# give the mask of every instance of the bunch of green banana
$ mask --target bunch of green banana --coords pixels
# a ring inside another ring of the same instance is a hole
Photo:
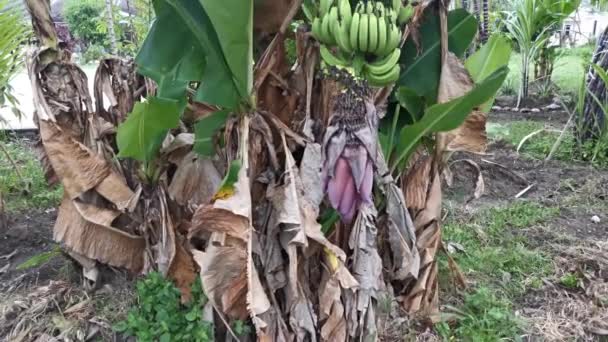
[[[399,66],[398,62],[400,54],[399,44],[401,40],[401,32],[397,23],[400,19],[400,11],[404,8],[400,0],[395,0],[392,7],[399,5],[398,9],[385,7],[382,2],[376,1],[359,2],[353,11],[348,0],[319,0],[318,17],[313,19],[312,28],[312,34],[321,44],[320,54],[323,59],[329,65],[354,68],[355,73],[364,76],[372,85],[382,86],[395,82],[399,75]],[[335,54],[330,50],[329,46],[336,46]]]
[[[396,82],[399,76],[400,72],[399,60],[401,49],[397,48],[392,51],[392,53],[376,61],[369,63],[365,63],[363,67],[362,73],[365,79],[373,86],[377,86],[381,87]]]
[[[378,57],[383,57],[389,54],[400,44],[401,33],[396,24],[398,14],[392,9],[385,9],[383,3],[370,1],[365,4],[360,1],[353,14],[348,0],[338,0],[337,6],[332,6],[333,0],[321,0],[319,10],[319,17],[313,19],[312,28],[313,36],[322,43],[328,45],[337,45],[344,54],[350,55],[354,52],[360,52],[374,55]]]

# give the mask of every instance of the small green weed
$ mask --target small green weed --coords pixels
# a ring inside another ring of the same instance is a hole
[[[16,267],[17,270],[23,270],[38,267],[49,262],[49,261],[58,256],[61,255],[61,249],[59,246],[55,246],[52,250],[45,252],[41,253],[30,258]]]
[[[0,138],[0,143],[4,149],[15,163],[18,169],[15,168],[4,152],[0,149],[0,191],[4,194],[8,212],[13,212],[23,210],[30,208],[39,208],[41,209],[58,206],[62,195],[62,189],[59,187],[52,189],[47,185],[41,165],[30,148],[21,142],[11,141],[5,138]]]
[[[523,322],[514,315],[510,304],[508,300],[496,296],[492,290],[483,287],[478,289],[473,293],[466,296],[463,304],[461,308],[448,308],[445,321],[437,325],[436,329],[440,336],[446,340],[475,341],[475,342],[496,341],[505,339],[514,340],[519,340],[523,329]],[[458,324],[450,325],[447,321],[453,321]]]
[[[124,333],[129,336],[135,336],[138,340],[167,342],[172,341],[213,341],[212,323],[202,320],[202,309],[207,299],[203,293],[199,277],[192,286],[192,301],[184,306],[180,301],[180,292],[171,281],[167,280],[159,273],[153,272],[137,284],[138,305],[130,310],[125,321],[121,321],[115,325],[115,330]]]
[[[579,281],[579,277],[574,273],[568,273],[563,275],[560,279],[560,284],[567,288],[572,289],[574,289],[578,287]]]

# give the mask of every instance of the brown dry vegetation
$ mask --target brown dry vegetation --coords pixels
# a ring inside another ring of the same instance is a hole
[[[440,268],[441,306],[444,313],[467,304],[462,299],[480,287],[489,287],[511,302],[511,314],[524,320],[521,333],[525,340],[555,341],[576,340],[599,340],[608,333],[608,200],[608,171],[591,167],[585,164],[556,161],[545,163],[516,153],[513,146],[504,141],[493,141],[486,156],[456,154],[453,160],[472,159],[480,166],[485,189],[482,198],[471,200],[478,177],[477,169],[465,162],[452,163],[453,183],[447,190],[443,214],[446,227],[444,242],[458,263],[469,287],[464,292],[453,285],[453,276],[447,267]],[[48,336],[84,336],[91,334],[102,340],[112,340],[121,337],[111,331],[111,325],[123,318],[134,299],[132,280],[122,273],[108,268],[102,270],[110,281],[95,292],[88,292],[82,287],[81,276],[73,263],[63,256],[58,256],[45,263],[26,270],[16,270],[17,266],[32,257],[54,249],[51,232],[56,212],[34,209],[9,213],[9,230],[1,232],[0,247],[0,336]],[[489,259],[477,259],[472,250],[453,248],[458,236],[451,227],[460,224],[475,231],[474,235],[485,241],[480,245],[491,252],[493,239],[507,239],[521,241],[525,250],[546,257],[542,271],[524,269],[519,276],[512,265],[497,265],[500,276],[494,271],[482,267]],[[419,321],[398,316],[399,310],[387,298],[379,303],[379,322],[380,336],[384,341],[415,340],[442,340],[438,333],[427,328]],[[521,204],[525,208],[544,208],[542,219],[534,220],[537,210],[523,211],[524,227],[501,213],[510,209],[499,209]],[[491,117],[491,121],[509,124],[502,114]],[[531,184],[535,185],[518,200],[513,197]],[[591,222],[592,215],[600,216],[600,223]],[[490,228],[504,221],[497,233]],[[459,323],[453,323],[452,329],[456,329]],[[471,266],[470,262],[477,263],[479,267]]]

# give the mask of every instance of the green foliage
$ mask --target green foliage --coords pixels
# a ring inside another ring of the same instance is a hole
[[[119,157],[130,157],[140,161],[147,162],[151,161],[158,152],[165,136],[169,129],[177,127],[179,120],[179,113],[177,101],[156,97],[152,97],[145,102],[136,103],[134,109],[129,115],[126,121],[121,124],[117,130],[117,143],[119,150]]]
[[[43,170],[36,156],[27,144],[16,141],[12,141],[5,138],[0,138],[0,143],[3,147],[0,150],[0,190],[5,196],[6,205],[9,212],[17,212],[31,208],[36,208],[43,209],[55,207],[59,204],[63,192],[61,187],[49,188],[45,179]],[[6,150],[18,168],[16,169],[12,164],[2,149]]]
[[[504,21],[505,27],[511,37],[516,43],[521,56],[521,81],[519,95],[521,99],[527,97],[528,93],[528,82],[530,63],[538,58],[539,53],[547,44],[550,37],[559,24],[579,6],[581,0],[517,0],[513,5],[513,10],[506,13],[506,18]]]
[[[236,108],[240,103],[249,101],[251,82],[252,66],[252,18],[251,1],[233,0],[218,7],[209,3],[202,5],[200,3],[180,0],[154,2],[157,17],[137,57],[136,61],[142,72],[159,82],[163,77],[181,81],[201,81],[203,73],[204,79],[195,96],[196,100],[232,109]],[[232,20],[236,17],[243,19],[243,24],[234,25]],[[212,19],[207,10],[215,15]],[[185,85],[181,97],[185,96]],[[220,33],[223,39],[219,41]],[[179,70],[189,70],[185,73]],[[162,50],[157,48],[163,46]]]
[[[465,63],[466,68],[475,82],[480,82],[489,76],[498,69],[508,64],[510,59],[511,51],[511,46],[506,38],[501,34],[494,34],[489,39],[481,48],[467,59]],[[488,113],[491,108],[493,103],[493,98],[483,106],[482,110]]]
[[[572,289],[574,289],[578,287],[579,281],[579,277],[574,273],[566,273],[559,280],[560,284],[567,288]]]
[[[45,252],[41,253],[30,258],[16,267],[17,270],[24,270],[37,267],[47,263],[55,257],[61,255],[61,249],[59,246],[55,246],[52,250]]]
[[[505,96],[512,96],[517,94],[517,85],[516,85],[513,77],[508,77],[503,84],[500,90],[499,89],[499,94]]]
[[[159,0],[154,3],[156,18],[135,60],[141,73],[155,80],[159,85],[157,96],[164,101],[174,100],[177,106],[164,115],[163,122],[151,127],[150,120],[143,120],[144,116],[159,118],[160,113],[152,108],[136,107],[127,120],[133,122],[130,128],[118,133],[120,156],[149,161],[156,157],[159,145],[168,129],[176,125],[186,105],[186,90],[189,84],[196,81],[199,85],[193,100],[220,106],[228,110],[247,110],[252,105],[250,96],[252,88],[253,58],[252,54],[253,36],[252,32],[253,6],[252,1],[238,0],[229,0],[221,3],[178,0]],[[228,111],[223,110],[212,114],[196,124],[195,135],[195,149],[205,156],[213,153],[213,137],[228,117]],[[142,130],[137,127],[149,127],[147,137],[141,138]],[[127,146],[133,146],[133,149],[123,152]],[[233,25],[236,19],[239,25]]]
[[[510,303],[506,299],[497,297],[491,290],[483,287],[478,289],[473,293],[466,295],[462,308],[458,308],[448,307],[446,318],[457,322],[457,326],[452,326],[446,322],[439,323],[436,330],[444,339],[449,340],[455,339],[465,341],[473,341],[488,342],[508,339],[521,340],[520,336],[523,331],[523,322],[513,314]]]
[[[99,31],[98,26],[103,25],[101,15],[104,7],[103,2],[92,0],[66,0],[65,2],[63,15],[72,34],[83,41],[84,41],[87,46],[91,44],[104,45],[105,36],[104,33]]]
[[[399,165],[408,158],[410,154],[421,139],[428,133],[448,131],[457,128],[466,118],[472,110],[474,108],[484,103],[494,96],[502,84],[508,72],[507,67],[503,67],[493,73],[466,95],[448,102],[434,105],[428,108],[420,121],[408,126],[403,127],[400,131],[396,149],[397,153],[397,157],[394,166]]]
[[[82,55],[83,61],[85,64],[94,63],[98,61],[104,57],[107,53],[104,47],[100,45],[95,44],[91,44]]]
[[[118,322],[114,329],[129,336],[133,336],[142,341],[159,341],[163,342],[176,341],[193,341],[197,342],[213,340],[212,323],[203,320],[202,315],[203,307],[207,300],[204,294],[198,276],[192,288],[192,301],[184,305],[180,301],[181,294],[171,281],[167,280],[160,273],[152,272],[137,284],[138,305],[130,310],[125,321]]]
[[[418,46],[411,35],[402,48],[401,59],[402,70],[397,85],[411,89],[420,96],[424,96],[428,103],[434,103],[436,99],[440,74],[441,62],[439,16],[427,13],[419,29],[420,45],[422,51],[418,51]],[[461,57],[472,41],[477,31],[477,22],[473,16],[463,9],[457,9],[448,13],[448,44],[450,51]]]
[[[199,120],[195,126],[195,139],[194,150],[202,155],[211,156],[215,153],[213,137],[218,129],[223,126],[229,115],[228,111],[217,111]]]
[[[21,117],[21,113],[18,109],[18,102],[13,94],[13,90],[10,86],[9,82],[19,70],[24,60],[23,51],[23,44],[27,39],[29,32],[19,12],[14,8],[11,10],[7,10],[8,0],[0,0],[0,102],[0,109],[6,105],[10,106],[17,117]],[[1,122],[3,117],[0,117]]]
[[[520,150],[521,155],[528,158],[539,159],[545,159],[558,138],[560,132],[536,121],[514,121],[507,124],[501,124],[491,123],[487,125],[488,136],[494,140],[503,140],[514,146],[518,146],[522,139],[532,133],[543,129],[545,130],[528,139],[522,146]],[[592,165],[602,168],[608,167],[608,139],[600,139],[596,141],[589,141],[581,145],[578,144],[572,131],[566,132],[562,141],[553,155],[553,159],[570,162],[574,161],[585,162],[590,161]]]

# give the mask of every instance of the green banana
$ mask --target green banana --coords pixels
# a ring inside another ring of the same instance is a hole
[[[355,9],[354,13],[358,13],[360,14],[364,13],[364,4],[362,2],[358,2],[355,8]]]
[[[328,64],[334,66],[348,66],[348,62],[334,55],[325,45],[321,45],[320,48],[320,54],[323,60]]]
[[[328,17],[329,17],[329,31],[334,42],[336,41],[336,38],[337,32],[334,31],[335,26],[338,22],[338,8],[334,6],[330,10]]]
[[[378,22],[378,44],[376,50],[373,52],[377,55],[381,57],[385,55],[381,55],[386,51],[387,44],[388,42],[387,27],[387,23],[386,23],[384,18],[383,17],[379,17]]]
[[[319,15],[321,17],[327,15],[333,2],[333,0],[320,0]]]
[[[399,12],[398,18],[398,22],[401,26],[405,24],[410,20],[414,13],[414,9],[409,3],[406,7],[402,7]]]
[[[400,9],[401,9],[403,5],[402,0],[392,0],[392,8],[398,13]]]
[[[378,19],[375,14],[371,13],[373,14],[368,14],[369,21],[368,26],[368,47],[367,51],[371,52],[375,52],[377,50],[378,44]]]
[[[387,15],[386,15],[388,19],[387,22],[394,24],[396,24],[398,14],[393,8],[387,10]]]
[[[333,28],[334,34],[338,47],[344,52],[348,54],[352,53],[352,48],[351,50],[348,32],[344,23],[344,22],[340,23],[339,21],[336,21]]]
[[[366,13],[371,15],[372,13],[373,15],[374,6],[373,2],[370,0],[368,0],[366,4]]]
[[[401,51],[402,50],[397,48],[393,50],[393,52],[384,58],[379,61],[372,63],[366,64],[366,69],[370,74],[381,75],[385,74],[392,69],[394,65],[398,63]]]
[[[358,35],[359,25],[361,17],[360,13],[356,12],[355,12],[352,19],[350,27],[349,41],[351,49],[355,50],[359,50],[358,45]]]
[[[385,13],[385,8],[383,3],[381,2],[377,2],[375,6],[376,13],[380,19],[381,18],[384,17]]]
[[[399,77],[400,69],[399,64],[395,64],[389,71],[385,73],[380,75],[367,72],[365,74],[365,78],[370,85],[377,87],[383,87],[389,84],[396,82]]]
[[[321,32],[321,20],[318,18],[314,18],[312,25],[312,34],[315,39],[321,42],[323,40]]]
[[[387,49],[387,53],[391,52],[394,49],[398,47],[401,39],[401,33],[399,29],[398,29],[396,25],[390,25],[390,32],[388,44]]]
[[[349,0],[340,0],[339,9],[339,14],[342,21],[345,25],[345,28],[348,30],[350,27],[351,22],[352,18],[352,12]]]
[[[333,38],[330,32],[329,24],[330,25],[329,15],[325,15],[322,19],[321,26],[321,32],[322,42],[328,44],[333,44]]]
[[[362,52],[367,52],[368,50],[368,39],[369,15],[367,14],[361,14],[361,17],[359,22],[358,41],[358,45],[359,49],[358,50]]]

